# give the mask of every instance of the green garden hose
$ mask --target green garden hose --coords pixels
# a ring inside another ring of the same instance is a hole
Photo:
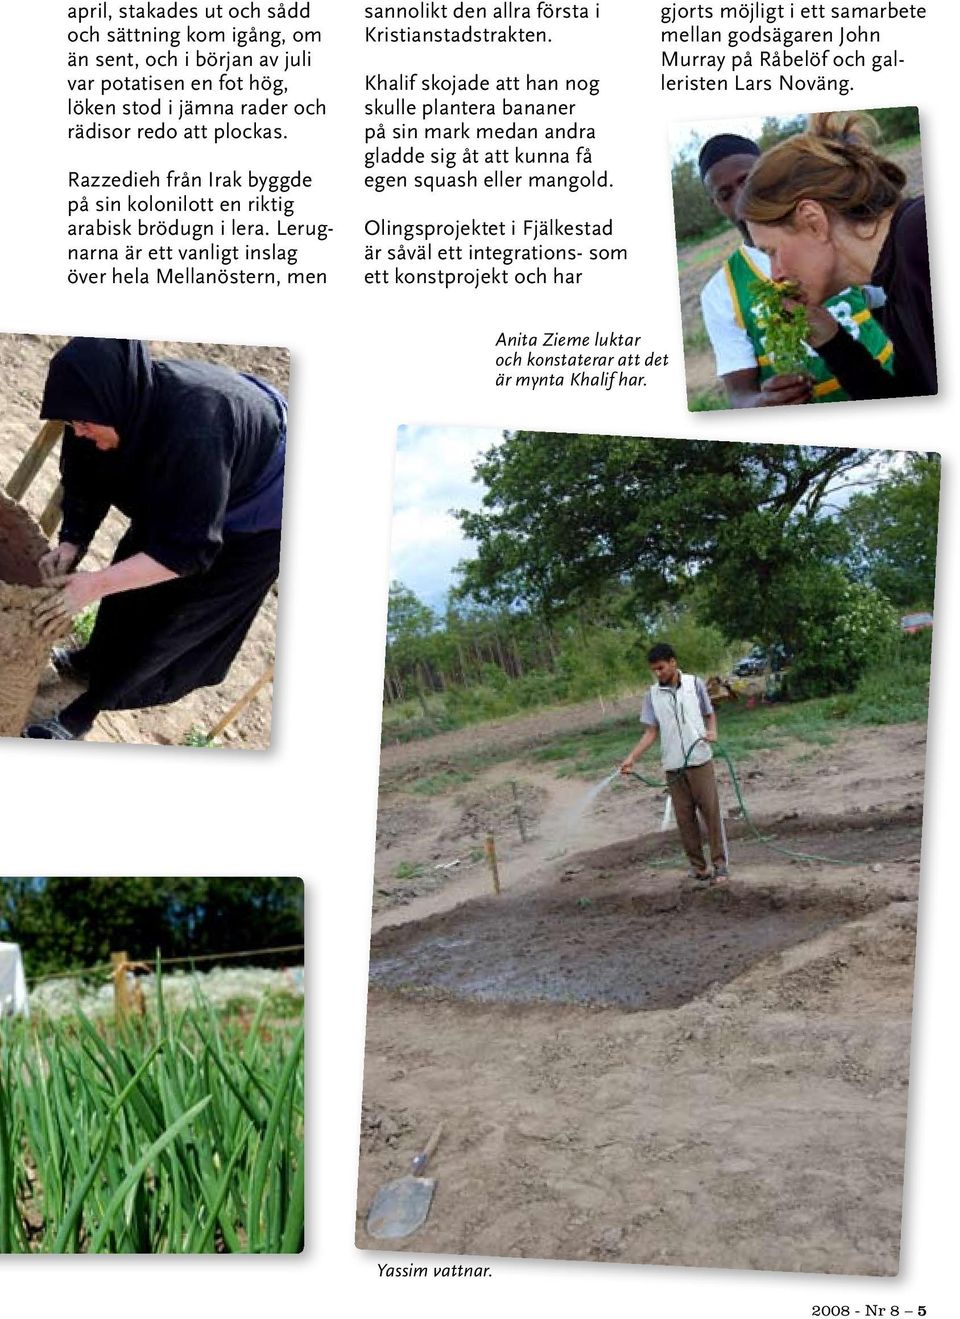
[[[753,835],[764,847],[795,859],[818,862],[824,864],[842,866],[850,865],[849,861],[796,851],[777,844],[763,835],[753,821],[748,811],[734,761],[730,753],[717,744],[712,744],[713,753],[726,763],[731,779],[742,816]],[[646,777],[635,770],[630,770],[631,776],[636,778],[649,787],[659,789],[667,788],[667,783]],[[687,751],[681,773],[686,769],[690,757],[699,742],[707,742],[706,738],[697,738]]]

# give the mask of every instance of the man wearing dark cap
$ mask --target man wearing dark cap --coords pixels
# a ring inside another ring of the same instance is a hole
[[[716,209],[741,232],[744,242],[709,280],[700,294],[705,327],[715,354],[718,375],[723,382],[730,405],[739,408],[842,400],[848,397],[821,358],[810,349],[808,373],[779,374],[765,345],[763,331],[753,306],[752,284],[771,278],[769,258],[761,250],[752,246],[747,226],[737,218],[737,203],[745,180],[761,151],[758,145],[747,137],[726,133],[709,138],[702,147],[698,162],[701,179]],[[871,316],[870,307],[882,305],[884,297],[880,289],[847,289],[826,304],[831,313],[869,347],[875,357],[887,361],[893,350],[878,322]]]

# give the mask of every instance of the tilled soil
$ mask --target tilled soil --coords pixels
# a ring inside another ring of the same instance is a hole
[[[732,869],[729,887],[703,891],[688,886],[674,831],[658,832],[662,797],[627,786],[583,799],[588,785],[533,772],[522,759],[485,770],[476,791],[527,778],[541,789],[533,836],[501,838],[502,896],[492,896],[483,864],[464,857],[449,879],[377,914],[372,954],[356,1242],[363,1248],[880,1275],[896,1273],[898,1262],[923,781],[924,729],[906,726],[854,730],[833,747],[782,745],[744,766],[748,803],[764,838],[812,860],[786,855],[758,842],[723,787]],[[445,1133],[430,1168],[438,1187],[428,1221],[414,1236],[391,1245],[366,1234],[364,1217],[378,1186],[400,1175],[440,1119]],[[402,854],[445,855],[441,836],[464,808],[457,792],[419,803],[412,794],[387,789],[391,826],[386,865]],[[403,801],[416,802],[416,824],[404,833]],[[530,733],[549,737],[547,711]],[[414,757],[404,747],[404,773],[414,773]]]

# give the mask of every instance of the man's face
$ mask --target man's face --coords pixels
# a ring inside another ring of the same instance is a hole
[[[748,154],[739,154],[727,157],[713,165],[704,177],[704,185],[713,204],[720,213],[746,235],[745,227],[738,222],[736,216],[736,209],[739,196],[748,175],[757,158]]]
[[[654,676],[661,685],[671,684],[675,683],[678,667],[677,659],[673,658],[651,662],[650,668]]]

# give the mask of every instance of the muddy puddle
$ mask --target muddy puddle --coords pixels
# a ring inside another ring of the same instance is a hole
[[[698,891],[678,887],[638,893],[632,877],[642,871],[654,875],[676,847],[675,835],[654,835],[581,855],[563,878],[576,878],[563,891],[474,900],[433,918],[383,930],[374,937],[369,978],[376,987],[414,992],[433,991],[482,1002],[526,1003],[555,1002],[644,1010],[676,1007],[743,973],[757,962],[885,905],[889,895],[862,886],[797,889],[746,882],[746,876],[775,857],[780,865],[791,865],[735,826],[729,845],[737,879],[729,888]],[[780,846],[836,860],[838,881],[845,870],[920,857],[920,811],[911,807],[895,813],[767,821],[764,833]]]

